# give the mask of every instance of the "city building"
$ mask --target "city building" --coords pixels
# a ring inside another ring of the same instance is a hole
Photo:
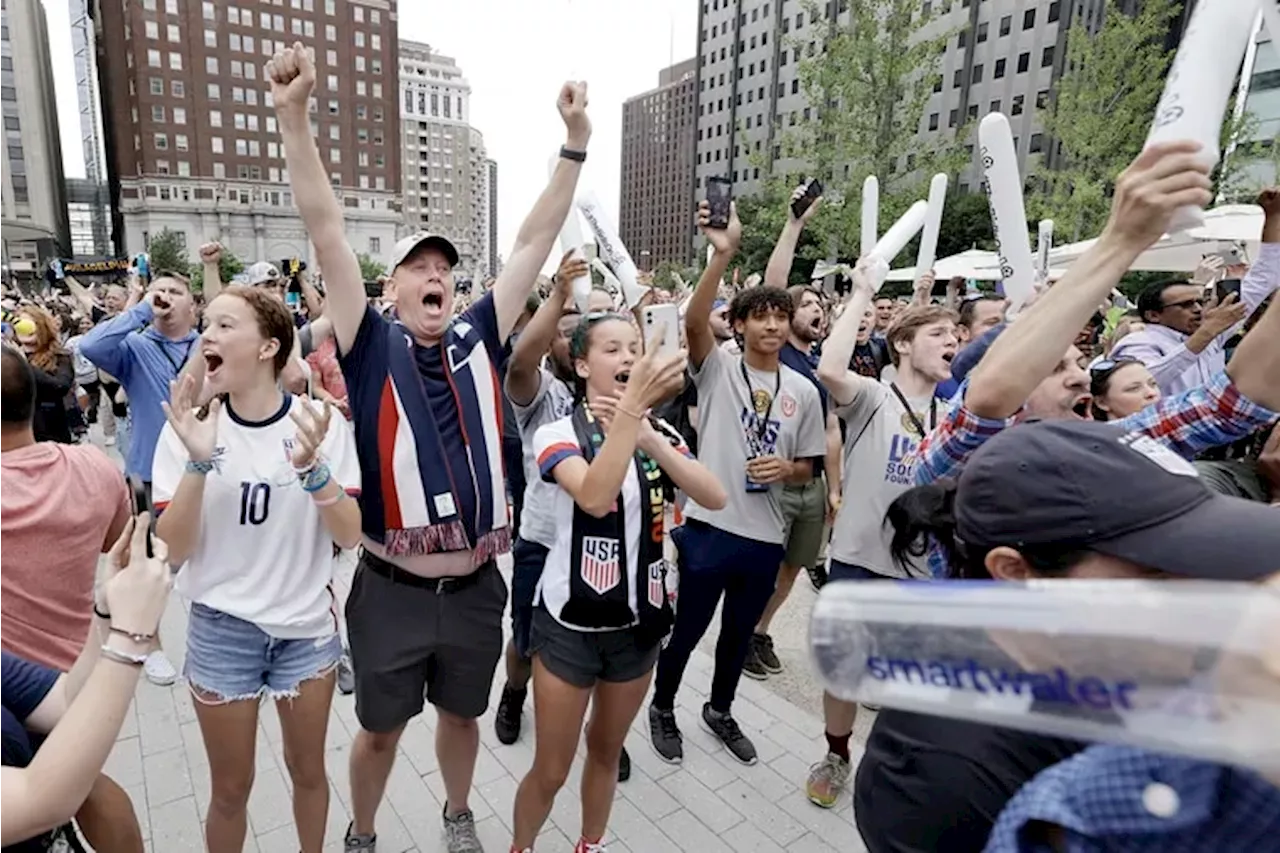
[[[760,191],[769,163],[791,174],[804,172],[804,163],[777,159],[787,129],[810,120],[810,107],[797,72],[804,58],[811,56],[824,31],[849,23],[848,3],[843,0],[823,4],[836,15],[814,19],[799,0],[703,0],[699,16],[698,89],[695,194],[702,196],[705,179],[712,174],[731,178],[737,197]],[[933,18],[920,32],[925,37],[952,31],[938,66],[942,78],[920,116],[919,134],[926,137],[955,132],[958,126],[995,110],[1008,115],[1017,141],[1020,168],[1026,173],[1027,158],[1046,148],[1036,110],[1047,103],[1052,84],[1061,71],[1066,34],[1072,12],[1100,21],[1104,0],[1085,0],[1064,4],[1056,0],[963,0],[953,3],[923,2],[922,13]],[[981,181],[977,155],[956,181],[960,190],[977,189]]]
[[[4,0],[0,13],[0,103],[6,143],[2,153],[2,194],[4,262],[7,271],[20,274],[39,274],[49,259],[69,255],[70,235],[53,77],[45,12],[40,0]]]
[[[104,122],[104,142],[113,207],[113,240],[126,253],[141,251],[155,233],[167,228],[182,234],[191,252],[203,241],[217,239],[243,260],[314,259],[308,237],[296,211],[263,65],[274,53],[300,40],[314,51],[317,79],[311,107],[311,128],[344,213],[348,238],[355,250],[385,264],[404,227],[400,204],[400,138],[394,97],[397,71],[396,6],[393,0],[294,0],[238,6],[225,0],[135,0],[127,3],[98,1],[93,13]]]
[[[1239,93],[1244,95],[1243,109],[1252,115],[1252,132],[1249,139],[1243,141],[1234,151],[1226,152],[1224,156],[1242,158],[1245,162],[1238,189],[1247,192],[1276,184],[1280,179],[1277,173],[1277,164],[1280,160],[1280,150],[1275,149],[1280,136],[1280,34],[1272,34],[1264,24],[1255,31],[1254,41],[1246,54],[1241,76]]]
[[[658,87],[624,101],[623,107],[619,236],[641,270],[651,270],[664,261],[685,265],[691,260],[694,228],[694,166],[698,97],[698,59],[692,58],[660,71]]]
[[[486,184],[488,199],[488,213],[487,217],[488,229],[487,252],[489,276],[497,276],[501,270],[502,264],[499,253],[498,234],[498,166],[495,160],[490,159],[486,163]]]
[[[429,44],[401,40],[399,44],[399,76],[403,177],[404,218],[409,229],[437,232],[452,240],[459,252],[459,276],[482,281],[492,269],[488,248],[489,194],[484,191],[488,180],[488,160],[481,133],[469,125],[471,87],[453,58],[437,53]]]
[[[102,142],[102,125],[99,105],[96,54],[90,0],[69,0],[70,23],[79,115],[79,128],[85,172],[84,182],[73,187],[69,180],[68,187],[69,215],[72,221],[72,250],[75,255],[105,256],[117,253],[117,248],[111,245],[111,206]]]

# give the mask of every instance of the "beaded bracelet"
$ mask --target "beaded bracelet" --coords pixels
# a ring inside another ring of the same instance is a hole
[[[197,461],[189,459],[186,464],[186,472],[204,476],[213,471],[215,466],[212,460]]]

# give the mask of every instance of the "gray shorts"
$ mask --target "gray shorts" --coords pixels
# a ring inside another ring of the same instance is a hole
[[[656,664],[661,645],[660,640],[649,647],[639,646],[634,629],[592,632],[573,630],[562,625],[551,616],[544,606],[538,605],[533,613],[530,650],[552,674],[574,686],[585,689],[594,687],[597,680],[613,683],[628,682],[646,675]]]
[[[438,590],[411,583],[414,579],[398,572],[396,580],[386,576],[388,564],[364,552],[361,557],[346,606],[348,633],[355,680],[356,714],[363,729],[373,732],[390,732],[424,710],[424,699],[443,711],[468,719],[479,717],[486,711],[495,670],[503,650],[503,617],[508,589],[495,563],[484,564],[475,574]]]

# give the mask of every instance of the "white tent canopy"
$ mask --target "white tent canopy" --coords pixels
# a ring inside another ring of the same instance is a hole
[[[971,249],[958,254],[936,260],[933,267],[936,279],[942,281],[955,277],[980,280],[997,280],[1001,279],[999,260],[997,253],[975,249]],[[916,267],[912,266],[893,270],[887,276],[888,281],[914,281],[917,277]]]
[[[1261,208],[1254,205],[1226,205],[1206,211],[1204,226],[1177,234],[1166,234],[1139,256],[1130,269],[1140,271],[1193,272],[1202,258],[1207,254],[1234,249],[1242,249],[1246,258],[1256,257],[1263,218]],[[1054,248],[1049,258],[1054,267],[1067,267],[1097,242],[1095,238]]]

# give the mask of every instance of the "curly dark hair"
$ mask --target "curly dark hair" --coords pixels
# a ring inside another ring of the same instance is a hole
[[[733,298],[729,307],[729,318],[731,323],[744,322],[751,317],[758,317],[775,310],[783,312],[789,321],[794,315],[795,306],[790,293],[786,290],[780,288],[764,286],[758,286],[740,291]]]

